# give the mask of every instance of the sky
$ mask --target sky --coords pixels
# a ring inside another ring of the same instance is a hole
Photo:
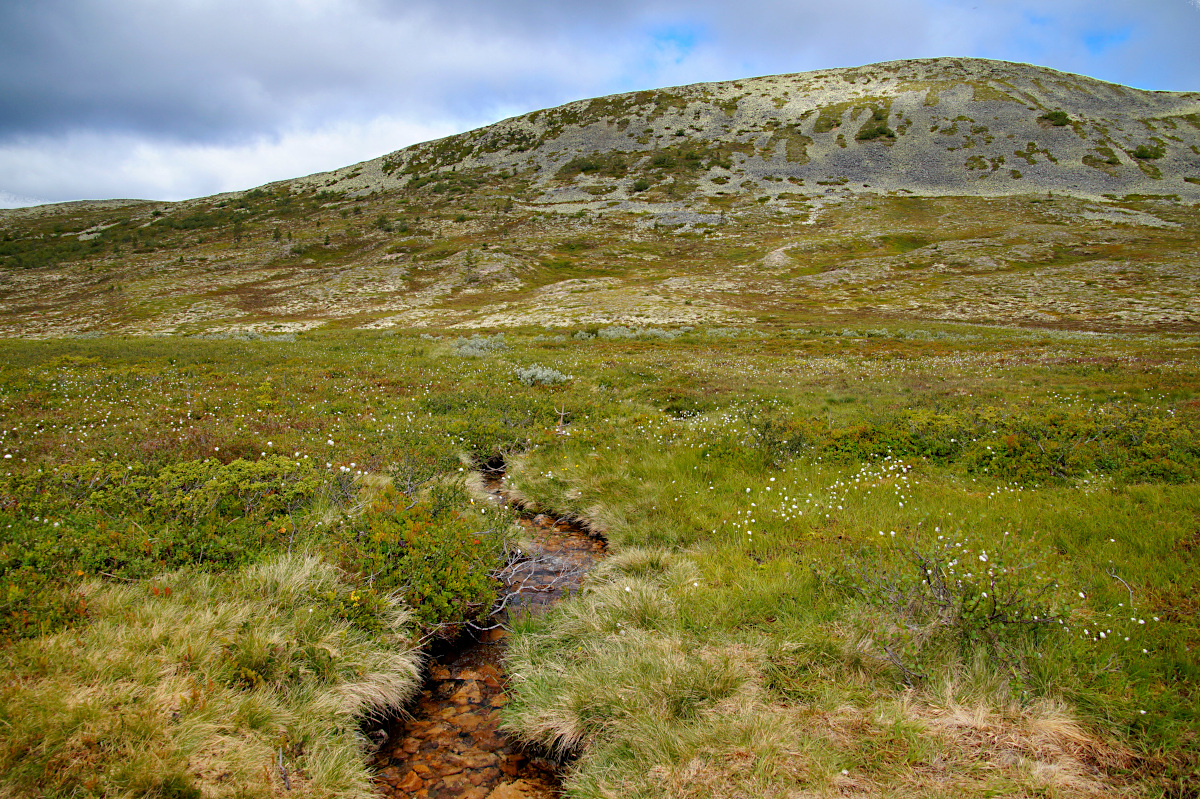
[[[0,207],[103,198],[187,199],[332,169],[522,113],[584,98],[640,89],[938,56],[980,57],[1032,63],[1149,90],[1200,91],[1200,0],[590,0],[0,0]]]

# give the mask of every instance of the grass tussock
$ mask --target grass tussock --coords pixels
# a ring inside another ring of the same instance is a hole
[[[4,680],[0,703],[0,794],[10,796],[58,796],[267,797],[281,793],[285,770],[294,796],[357,797],[371,795],[371,782],[362,761],[364,741],[357,730],[360,719],[402,705],[418,685],[418,656],[406,646],[409,613],[392,600],[374,608],[375,620],[384,633],[369,633],[342,618],[341,606],[356,597],[338,570],[316,558],[284,556],[224,577],[184,570],[147,581],[86,587],[92,622],[86,627],[15,644],[4,652]]]
[[[780,654],[764,650],[776,644],[764,635],[759,646],[729,635],[712,636],[709,625],[696,624],[681,607],[693,600],[703,578],[692,558],[662,549],[627,549],[604,562],[589,590],[554,613],[522,620],[509,655],[509,671],[517,684],[513,702],[506,708],[506,724],[516,735],[563,753],[580,753],[568,787],[576,797],[658,796],[683,797],[905,796],[988,795],[1090,797],[1130,795],[1110,774],[1129,766],[1130,753],[1089,730],[1063,703],[1046,699],[1023,703],[1015,699],[1006,680],[985,662],[978,662],[936,687],[898,692],[884,690],[889,665],[867,638],[848,636],[837,645],[792,642],[781,647],[825,662],[827,671],[812,678],[821,687],[806,703],[782,700],[770,670]]]
[[[756,683],[744,647],[699,648],[681,627],[676,593],[696,574],[689,564],[664,552],[632,552],[608,559],[591,588],[551,616],[528,617],[518,623],[523,632],[509,652],[510,672],[522,685],[523,701],[509,707],[509,726],[523,736],[564,753],[594,746],[623,720],[638,725],[644,717],[654,720],[649,729],[666,730],[730,703],[738,705],[753,701]],[[567,653],[565,659],[551,663],[546,658],[553,650]]]
[[[943,705],[929,704],[918,706],[904,701],[894,705],[896,714],[918,721],[927,733],[940,739],[963,760],[991,767],[996,764],[1013,771],[1032,787],[1043,792],[1079,796],[1110,796],[1127,795],[1124,788],[1103,779],[1103,775],[1128,767],[1132,757],[1126,748],[1101,740],[1084,726],[1071,710],[1059,702],[1044,700],[1023,707],[1015,703],[1002,706],[986,703],[962,704],[950,698]]]

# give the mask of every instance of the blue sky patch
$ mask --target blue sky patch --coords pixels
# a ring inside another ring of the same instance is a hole
[[[650,32],[653,44],[659,51],[675,52],[675,63],[681,63],[695,48],[698,42],[703,38],[701,29],[695,26],[685,25],[657,28]]]
[[[1126,27],[1122,29],[1111,31],[1102,31],[1085,34],[1083,40],[1090,54],[1094,56],[1102,54],[1112,48],[1125,43],[1131,38],[1132,27]]]

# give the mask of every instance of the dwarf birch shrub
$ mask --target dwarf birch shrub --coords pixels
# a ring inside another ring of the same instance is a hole
[[[146,577],[156,572],[198,563],[208,570],[237,569],[277,551],[295,536],[297,518],[340,479],[318,471],[313,462],[269,456],[255,461],[239,459],[227,464],[213,459],[182,461],[157,469],[118,460],[68,464],[54,470],[9,477],[5,489],[9,509],[0,509],[0,638],[29,636],[83,620],[88,612],[86,599],[62,586],[82,576],[106,573],[124,579]]]
[[[855,596],[883,613],[883,624],[872,627],[878,652],[899,671],[904,681],[910,685],[927,678],[927,650],[947,642],[968,660],[973,649],[981,647],[1010,670],[1021,670],[1029,647],[1048,635],[1058,635],[1067,628],[1075,602],[1048,565],[1048,558],[1035,552],[1032,542],[1020,543],[1006,534],[995,547],[972,542],[961,535],[939,535],[937,541],[863,551],[836,566],[813,566],[821,581]]]
[[[835,424],[832,419],[790,413],[782,408],[753,406],[743,409],[751,443],[771,462],[778,463],[792,456],[807,455],[845,464],[859,463],[887,456],[920,457],[941,465],[958,464],[967,472],[1028,484],[1071,479],[1089,472],[1106,473],[1127,482],[1188,482],[1200,474],[1200,436],[1195,421],[1175,412],[1113,404],[1088,407],[1049,406],[1033,409],[986,406],[956,410],[914,409],[898,413],[876,414]]]
[[[413,499],[392,489],[383,492],[361,517],[348,520],[336,534],[338,555],[347,569],[364,576],[376,590],[403,596],[423,630],[451,637],[466,623],[486,618],[497,598],[497,583],[491,574],[503,564],[507,544],[505,536],[513,521],[512,514],[500,508],[490,508],[491,513],[474,519],[459,512],[464,496],[460,488],[436,488],[423,498]]]

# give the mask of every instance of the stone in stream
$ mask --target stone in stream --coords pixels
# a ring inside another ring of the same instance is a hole
[[[552,796],[550,792],[534,784],[522,779],[511,783],[503,783],[497,786],[487,795],[486,799],[542,799]]]
[[[493,666],[489,664],[480,668],[478,672],[482,681],[487,688],[499,688],[502,684],[499,671]]]
[[[456,705],[474,704],[478,704],[482,701],[482,696],[477,682],[473,680],[463,684],[449,699]]]
[[[405,777],[396,783],[396,787],[402,790],[412,793],[417,791],[424,787],[424,781],[413,771],[409,771]]]

